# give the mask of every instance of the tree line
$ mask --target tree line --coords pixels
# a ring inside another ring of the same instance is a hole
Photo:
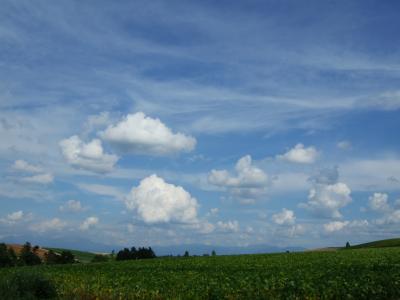
[[[60,254],[50,250],[46,253],[44,257],[44,261],[40,258],[38,254],[39,246],[32,247],[30,243],[26,242],[23,246],[18,256],[15,251],[11,247],[7,247],[6,243],[0,243],[0,267],[23,266],[27,266],[38,265],[43,263],[50,264],[67,264],[75,262],[75,258],[73,254],[69,251],[62,251]]]
[[[151,247],[146,248],[144,247],[140,247],[137,249],[134,247],[130,248],[132,249],[125,248],[117,253],[116,258],[117,261],[124,260],[148,259],[155,258],[157,257]]]

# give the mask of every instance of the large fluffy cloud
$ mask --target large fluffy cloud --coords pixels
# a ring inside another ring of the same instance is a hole
[[[74,135],[67,139],[62,140],[59,144],[61,148],[63,156],[72,166],[83,169],[89,170],[95,172],[101,173],[110,172],[113,168],[115,164],[118,160],[118,156],[104,153],[101,141],[98,139],[94,139],[90,142],[85,144],[78,136]]]
[[[318,157],[319,154],[317,150],[312,146],[305,148],[303,144],[299,143],[295,147],[291,149],[287,152],[281,155],[278,155],[278,159],[284,160],[295,163],[308,164],[314,163]]]
[[[197,222],[197,200],[181,187],[166,182],[155,174],[143,179],[138,186],[133,188],[125,201],[128,209],[132,210],[136,210],[141,219],[147,223],[167,222],[174,221],[186,223]]]
[[[310,189],[307,202],[301,204],[301,207],[305,208],[313,212],[314,214],[325,217],[337,218],[341,218],[342,216],[339,209],[344,207],[351,202],[351,190],[346,184],[338,181],[338,173],[336,167],[332,169],[325,169],[321,170],[319,175],[314,176],[310,178],[310,181],[314,183],[313,187]]]
[[[158,119],[147,117],[142,111],[134,114],[128,114],[125,118],[115,125],[111,125],[104,131],[99,134],[103,139],[118,147],[122,151],[130,153],[152,155],[167,155],[177,153],[182,151],[187,152],[191,151],[195,148],[196,142],[195,138],[181,133],[175,133]]]
[[[250,202],[265,193],[268,182],[268,175],[262,170],[254,166],[250,155],[247,155],[238,160],[235,167],[236,175],[232,175],[226,170],[212,170],[208,176],[208,180],[211,184],[228,189],[232,195],[245,202]]]

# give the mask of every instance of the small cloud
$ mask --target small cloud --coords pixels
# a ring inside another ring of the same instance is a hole
[[[26,214],[21,210],[19,211],[13,212],[9,214],[4,218],[0,219],[0,222],[3,223],[11,225],[18,223],[22,221],[26,221],[31,219],[32,215],[33,214]]]
[[[255,199],[265,194],[268,181],[268,175],[262,170],[252,164],[252,159],[250,155],[247,155],[238,160],[235,166],[236,175],[232,175],[226,170],[212,170],[209,175],[208,178],[209,183],[221,187],[225,188],[236,198],[243,204],[251,204],[255,202]]]
[[[296,218],[293,211],[283,208],[281,212],[273,215],[272,218],[272,219],[276,224],[281,225],[293,225],[295,222]]]
[[[59,209],[62,212],[80,212],[84,210],[84,209],[82,206],[80,201],[74,200],[68,200],[65,204],[60,206]]]
[[[53,175],[49,173],[44,173],[46,174],[40,174],[27,177],[24,177],[20,179],[21,181],[29,183],[48,184],[52,183],[54,181],[54,177]]]
[[[43,172],[43,169],[41,167],[30,164],[27,162],[23,160],[16,160],[13,165],[12,168],[17,171],[19,171],[31,173],[38,173]]]
[[[295,147],[291,149],[287,152],[282,155],[278,155],[277,158],[281,160],[283,160],[294,163],[307,164],[311,164],[315,162],[319,155],[319,152],[312,146],[305,148],[303,144],[299,143]]]
[[[218,221],[217,224],[218,229],[224,232],[233,232],[235,233],[239,231],[239,222],[236,220],[232,221],[222,222],[224,221]]]
[[[351,142],[344,140],[339,142],[338,142],[336,146],[338,146],[336,147],[342,150],[350,150],[352,147]]]
[[[104,173],[111,172],[119,158],[116,155],[104,153],[101,141],[98,139],[94,139],[90,142],[85,144],[78,136],[74,135],[67,139],[62,140],[59,144],[61,148],[64,157],[68,163],[74,167],[87,170],[98,173]]]
[[[63,221],[58,218],[52,218],[54,219],[44,221],[36,224],[32,224],[30,227],[30,230],[33,231],[41,233],[44,233],[50,231],[59,231],[66,227],[66,222]]]
[[[83,231],[85,231],[93,227],[99,223],[99,219],[97,217],[93,216],[85,219],[83,223],[80,225],[80,229]]]
[[[349,224],[349,221],[334,221],[323,225],[325,232],[330,233],[342,230],[345,227]]]
[[[369,197],[369,208],[374,211],[383,212],[387,211],[390,209],[387,199],[388,201],[388,195],[384,193],[374,193],[373,195]]]
[[[400,180],[394,176],[390,176],[387,178],[388,182],[398,184],[396,183],[400,183]]]
[[[196,147],[196,139],[190,136],[180,133],[175,133],[158,119],[154,119],[145,115],[143,112],[138,112],[134,114],[129,114],[117,124],[108,126],[107,129],[99,133],[100,137],[124,152],[136,154],[153,155],[160,156],[174,154],[180,152],[190,152]]]

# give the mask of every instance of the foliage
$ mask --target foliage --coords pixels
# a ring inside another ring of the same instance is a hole
[[[19,255],[19,260],[20,264],[31,266],[34,265],[38,265],[42,262],[40,258],[36,253],[36,252],[38,248],[36,245],[33,249],[28,241],[23,245],[23,247]]]
[[[60,299],[208,299],[400,299],[400,248],[386,248],[384,249],[367,249],[327,252],[284,253],[278,254],[196,257],[190,257],[185,259],[171,258],[114,262],[80,265],[60,265],[54,266],[42,265],[34,269],[55,281]],[[14,268],[2,268],[0,272],[0,278],[12,272]]]
[[[45,257],[45,262],[48,264],[70,264],[75,262],[75,258],[71,251],[65,250],[62,251],[61,254],[56,253],[52,250],[49,250]]]
[[[189,257],[189,252],[187,250],[185,251],[183,256],[185,257]]]
[[[143,247],[139,247],[137,250],[135,247],[130,248],[132,249],[125,248],[117,253],[116,260],[120,261],[123,260],[147,259],[148,259],[157,257],[156,256],[154,252],[151,247],[147,248]]]
[[[345,245],[346,249],[349,249],[351,247],[349,242],[346,242],[346,247]]]
[[[0,244],[0,267],[5,267],[12,266],[16,265],[17,261],[17,258],[13,249],[10,248],[9,250],[6,245],[7,244],[1,243]]]
[[[102,262],[107,262],[109,259],[109,257],[105,255],[97,254],[93,257],[92,261],[93,263]]]
[[[42,274],[24,270],[19,272],[10,274],[6,277],[2,277],[0,281],[0,292],[2,299],[43,299],[54,299],[57,295],[56,289],[53,283]]]

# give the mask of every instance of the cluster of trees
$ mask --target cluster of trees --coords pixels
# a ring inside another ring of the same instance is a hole
[[[45,260],[46,264],[70,264],[75,262],[75,258],[73,254],[69,251],[68,250],[64,250],[60,253],[62,254],[55,253],[53,250],[49,250],[45,255]]]
[[[26,242],[23,246],[18,256],[16,255],[15,251],[11,248],[7,247],[7,245],[3,243],[0,244],[0,267],[15,266],[19,266],[28,265],[28,266],[40,264],[42,262],[40,258],[37,254],[39,247],[37,246],[32,247],[30,243]]]
[[[13,249],[8,247],[5,243],[0,243],[0,267],[21,266],[27,266],[38,265],[42,263],[42,259],[38,255],[39,246],[32,247],[30,243],[26,242],[23,246],[18,256]],[[45,254],[44,261],[47,264],[66,264],[75,262],[75,258],[73,254],[69,251],[62,251],[60,255],[51,250]]]
[[[151,248],[140,247],[137,249],[134,247],[130,248],[132,249],[124,248],[125,249],[119,251],[116,256],[116,260],[127,260],[142,259],[146,259],[155,258],[156,256],[154,252]]]

